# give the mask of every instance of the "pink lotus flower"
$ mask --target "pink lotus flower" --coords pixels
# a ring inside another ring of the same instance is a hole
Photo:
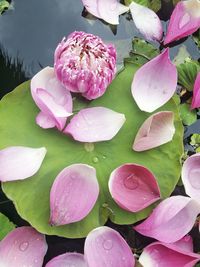
[[[57,47],[55,53],[55,61],[54,66],[56,75],[58,79],[66,88],[68,90],[72,92],[80,93],[86,98],[90,100],[95,99],[103,95],[109,85],[115,76],[116,70],[116,51],[113,45],[108,45],[104,44],[102,40],[98,37],[91,34],[86,33],[82,32],[73,32],[68,38],[64,38],[61,42]]]
[[[200,71],[197,75],[194,86],[193,92],[193,96],[192,100],[191,109],[198,108],[200,107]]]
[[[200,26],[200,1],[198,0],[188,0],[184,1],[180,1],[176,6],[171,16],[168,28],[166,38],[165,36],[164,44],[167,44],[173,41],[175,41],[187,36],[195,32]]]

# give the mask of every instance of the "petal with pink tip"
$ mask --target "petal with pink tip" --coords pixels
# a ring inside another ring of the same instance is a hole
[[[163,44],[167,44],[173,41],[175,41],[192,34],[193,33],[200,28],[200,4],[199,0],[188,0],[186,1],[180,1],[176,6],[171,16],[168,27],[166,36]]]
[[[87,216],[94,206],[97,200],[99,192],[99,188],[98,181],[96,175],[96,170],[92,167],[88,165],[84,164],[74,164],[67,167],[60,172],[56,178],[52,186],[50,194],[50,208],[51,212],[50,217],[50,224],[55,225],[63,225],[79,221]]]
[[[65,129],[64,133],[72,135],[75,140],[82,142],[96,142],[109,140],[113,138],[118,132],[124,123],[125,122],[125,118],[124,114],[119,113],[107,108],[101,107],[93,107],[89,108],[83,109],[76,115],[72,118],[70,122]]]
[[[45,267],[60,267],[64,266],[69,267],[67,266],[80,267],[88,267],[87,262],[85,260],[84,255],[77,253],[66,253],[61,255],[60,255],[54,258],[45,265]]]
[[[0,266],[5,267],[20,267],[24,266],[41,267],[43,262],[44,257],[47,251],[47,246],[45,236],[39,233],[31,227],[27,226],[28,227],[21,227],[17,228],[8,234],[0,243]]]
[[[139,261],[142,265],[143,266],[153,267],[157,266],[162,267],[193,267],[200,259],[200,255],[192,252],[190,252],[183,250],[177,246],[172,244],[168,244],[157,242],[155,242],[144,248],[144,249],[139,259]]]
[[[100,16],[98,9],[98,0],[82,0],[84,6],[87,10],[87,11],[96,17],[99,18]]]
[[[188,233],[192,228],[195,222],[196,218],[200,211],[200,204],[194,200],[188,197],[180,196],[173,196],[164,200],[154,209],[152,214],[143,222],[135,227],[133,228],[143,235],[151,237],[156,239],[162,242],[169,243],[176,242]]]
[[[163,111],[152,115],[146,120],[145,121],[140,128],[135,138],[133,146],[133,150],[138,151],[142,151],[154,148],[171,141],[175,132],[174,121],[174,116],[173,112],[167,111]]]
[[[191,109],[198,108],[200,107],[200,71],[197,75],[194,86],[193,92],[193,96],[192,100]]]
[[[175,246],[176,246],[182,250],[189,252],[193,252],[193,241],[191,236],[189,235],[184,236],[182,239],[181,239],[173,243],[171,243]]]
[[[160,198],[160,192],[158,184],[154,176],[148,169],[143,166],[135,164],[125,164],[119,167],[112,172],[109,181],[109,189],[112,196],[119,206],[129,211],[134,212],[140,211],[156,201]]]
[[[162,25],[160,20],[156,13],[150,9],[146,7],[141,5],[134,2],[132,2],[129,7],[132,15],[132,17],[136,27],[140,32],[140,33],[144,35],[147,40],[154,41],[154,40],[159,41],[162,39],[163,31]]]
[[[50,116],[45,114],[46,113],[41,112],[39,113],[38,114],[36,118],[36,123],[42,128],[46,129],[50,128],[54,128],[56,125],[56,123],[54,119]]]
[[[21,180],[28,178],[34,175],[39,169],[40,168],[47,151],[45,147],[38,148],[34,148],[19,146],[14,146],[12,147],[8,147],[2,150],[0,150],[0,181],[4,182],[8,181]]]
[[[192,198],[196,200],[200,203],[200,153],[197,153],[187,158],[183,165],[182,170],[182,178],[183,184],[185,188],[186,194],[190,196]]]
[[[84,251],[86,259],[88,263],[89,267],[108,267],[112,266],[117,267],[131,267],[135,266],[135,260],[130,248],[126,242],[118,232],[108,227],[104,226],[95,229],[89,233],[85,241]]]
[[[139,108],[144,111],[148,112],[152,112],[157,109],[163,105],[172,97],[175,92],[177,84],[177,72],[176,67],[171,63],[169,56],[169,50],[167,47],[164,52],[153,59],[144,65],[135,73],[132,84],[132,94]]]

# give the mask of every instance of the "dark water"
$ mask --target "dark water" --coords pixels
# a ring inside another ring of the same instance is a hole
[[[116,27],[111,27],[99,20],[85,18],[86,12],[83,12],[83,8],[81,0],[36,0],[32,1],[22,0],[15,0],[13,10],[9,10],[0,17],[0,98],[7,93],[12,90],[20,83],[31,78],[37,72],[44,67],[48,65],[52,66],[54,51],[59,41],[65,36],[75,30],[89,32],[98,35],[107,42],[111,41],[116,45],[118,53],[118,63],[121,64],[123,57],[127,56],[131,47],[131,39],[135,36],[140,36],[128,14],[120,17],[120,24]],[[69,251],[74,251],[83,252],[84,239],[76,240],[64,239],[56,237],[47,237],[49,248],[46,260],[50,259],[54,256]],[[115,228],[126,238],[130,246],[140,248],[149,242],[149,239],[138,238],[139,234],[135,234],[130,226],[111,226]],[[198,59],[199,53],[194,43],[188,38],[170,49],[172,59],[177,53],[180,46],[185,45],[189,53],[194,59]],[[19,218],[11,202],[6,202],[4,205],[0,204],[0,211],[7,215],[13,222],[20,226],[27,223]],[[166,23],[173,9],[173,5],[168,1],[163,1],[161,10],[158,15],[163,19],[163,24],[166,29]],[[186,130],[186,137],[195,132],[200,132],[199,121],[194,125]],[[6,198],[1,191],[0,196],[0,201],[6,201]]]

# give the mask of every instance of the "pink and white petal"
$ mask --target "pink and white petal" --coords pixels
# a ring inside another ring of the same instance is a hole
[[[200,107],[200,71],[197,75],[194,86],[193,92],[193,96],[192,100],[191,109],[198,108]]]
[[[130,8],[126,6],[121,4],[118,0],[97,0],[98,7],[98,11],[101,19],[102,19],[108,23],[115,25],[119,24],[119,15],[120,15],[127,12],[129,9]]]
[[[164,200],[155,208],[150,216],[143,222],[135,227],[133,228],[143,235],[151,237],[156,239],[162,242],[168,243],[172,243],[177,241],[186,235],[192,228],[195,222],[197,216],[200,212],[200,204],[194,200],[188,197],[180,196],[173,196]]]
[[[162,39],[163,31],[162,25],[160,20],[156,13],[150,9],[146,7],[141,5],[134,2],[132,2],[129,7],[131,12],[132,17],[136,27],[140,32],[142,34],[143,34],[146,39],[146,40],[155,41],[159,41]]]
[[[85,241],[84,253],[89,266],[90,267],[103,267],[101,266],[108,267],[112,266],[119,267],[131,267],[135,266],[135,260],[130,248],[126,242],[118,232],[108,227],[104,226],[95,229],[89,233]]]
[[[196,200],[200,203],[200,153],[197,153],[187,158],[183,165],[182,170],[182,178],[183,184],[185,188],[186,194],[190,196],[192,198]]]
[[[45,147],[38,148],[34,148],[19,146],[12,146],[4,149],[0,150],[0,181],[5,182],[9,181],[22,180],[30,177],[37,173],[40,168],[45,156],[47,151]]]
[[[50,193],[50,208],[51,212],[50,217],[50,224],[55,225],[63,225],[79,221],[86,217],[90,212],[94,206],[97,200],[99,193],[99,188],[98,181],[96,175],[96,170],[92,167],[88,165],[84,164],[74,164],[67,167],[60,172],[56,178],[52,186]]]
[[[82,142],[95,142],[111,140],[118,132],[126,120],[124,114],[119,113],[107,108],[103,107],[94,107],[83,109],[71,119],[70,123],[67,126],[64,131],[64,133],[72,135],[75,140]]]
[[[39,113],[36,118],[36,123],[42,128],[46,129],[50,128],[54,128],[56,126],[56,122],[55,121],[51,116],[47,115],[42,112],[39,112]]]
[[[75,253],[66,253],[61,255],[60,255],[54,258],[45,265],[45,267],[60,267],[64,266],[69,267],[67,266],[76,267],[88,267],[88,265],[85,259],[83,254]]]
[[[42,266],[44,257],[47,251],[47,244],[45,238],[45,236],[39,233],[31,227],[27,226],[25,227],[20,227],[15,229],[6,236],[0,243],[0,266],[5,267],[20,267],[25,266],[40,267]]]
[[[169,43],[180,39],[188,36],[195,32],[195,31],[199,29],[200,25],[200,4],[199,0],[188,0],[186,1],[180,1],[176,6],[171,16],[168,27],[166,36],[164,42],[165,45]]]
[[[175,67],[170,60],[169,55],[169,50],[167,47],[164,52],[153,59],[144,65],[135,73],[132,84],[132,93],[133,97],[137,104],[140,109],[147,112],[152,112],[157,109],[163,105],[172,97],[175,92],[177,84],[177,71]]]
[[[143,266],[153,267],[157,266],[162,267],[193,267],[200,259],[200,255],[195,253],[185,251],[171,244],[167,244],[158,242],[155,242],[144,248],[144,249],[139,259],[139,261],[142,265]]]
[[[98,0],[82,0],[83,4],[87,11],[96,17],[99,18],[100,16],[98,9]]]
[[[173,244],[173,245],[178,247],[180,249],[184,251],[191,252],[193,252],[193,241],[191,236],[189,235],[184,236],[182,239],[181,239],[171,244]]]
[[[143,166],[135,164],[129,163],[131,164],[125,164],[117,168],[111,173],[109,181],[109,190],[113,198],[118,205],[122,208],[129,211],[133,212],[137,212],[145,208],[156,201],[160,198],[160,192],[158,184],[155,177],[148,169]]]
[[[138,132],[135,138],[133,146],[133,150],[138,151],[143,151],[154,148],[171,141],[173,138],[175,132],[174,121],[174,116],[173,112],[167,111],[162,111],[152,115],[148,118],[147,118],[138,131]]]

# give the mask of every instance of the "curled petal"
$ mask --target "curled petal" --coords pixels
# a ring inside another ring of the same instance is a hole
[[[43,114],[50,119],[47,121],[51,121],[50,128],[52,128],[53,122],[59,130],[63,129],[66,122],[67,117],[72,114],[72,98],[70,92],[62,86],[55,76],[53,68],[46,67],[34,76],[31,81],[31,93],[34,100],[36,104]],[[41,113],[35,122],[39,122],[39,125],[43,127],[43,123],[45,128],[48,128],[48,123],[43,122],[44,116],[41,118]]]
[[[139,108],[144,111],[148,112],[152,112],[163,105],[172,97],[175,92],[177,84],[177,71],[175,67],[170,60],[169,55],[169,49],[167,48],[164,52],[150,61],[144,65],[135,73],[132,84],[132,94]]]
[[[133,20],[138,30],[144,35],[147,40],[154,41],[154,40],[159,41],[162,39],[163,31],[162,25],[160,20],[156,13],[150,9],[146,7],[141,5],[134,2],[132,2],[129,7],[132,15]]]
[[[187,158],[183,165],[182,170],[182,179],[185,189],[187,195],[196,200],[200,203],[200,153],[197,153]]]
[[[0,243],[0,266],[5,267],[9,267],[13,266],[18,267],[24,266],[41,267],[43,262],[44,257],[47,251],[47,246],[45,236],[39,233],[31,227],[27,226],[28,227],[21,227],[17,228],[8,234]]]
[[[67,266],[74,267],[88,267],[87,263],[84,258],[84,255],[77,253],[67,253],[60,255],[54,258],[50,261],[47,263],[45,267],[59,267],[63,266],[69,267]]]
[[[42,128],[46,129],[50,128],[54,128],[56,125],[55,120],[50,116],[42,112],[39,112],[36,118],[36,123]]]
[[[174,115],[173,112],[167,111],[163,111],[152,115],[146,120],[145,121],[140,128],[135,138],[133,146],[133,150],[138,151],[142,151],[154,148],[171,141],[175,132],[175,128],[173,123],[174,119]]]
[[[188,0],[184,1],[180,1],[176,6],[172,14],[170,19],[166,37],[165,36],[164,44],[167,44],[173,41],[175,41],[192,34],[193,33],[200,27],[200,4],[199,0]]]
[[[200,107],[200,71],[197,75],[194,86],[193,92],[193,96],[192,100],[191,109],[198,108]]]
[[[82,142],[96,142],[109,140],[113,138],[118,132],[124,123],[125,122],[125,118],[124,114],[119,113],[107,108],[101,107],[95,107],[91,108],[83,109],[76,115],[75,115],[65,129],[63,133],[71,134],[75,140]]]
[[[162,267],[169,267],[173,266],[180,267],[193,267],[200,259],[200,255],[195,253],[183,250],[177,246],[173,244],[168,244],[157,242],[155,242],[144,248],[143,252],[140,257],[139,261],[142,265],[143,266],[153,267],[157,266]]]
[[[176,246],[182,250],[189,252],[193,252],[193,241],[191,236],[189,235],[187,235],[185,236],[181,239],[173,243],[174,246]]]
[[[103,267],[101,266],[108,267],[112,266],[119,267],[130,267],[135,266],[135,260],[130,248],[126,242],[117,231],[105,226],[94,229],[94,230],[89,233],[86,239],[85,244],[84,251],[86,259],[88,263],[89,267]]]
[[[0,181],[5,182],[7,181],[22,180],[32,176],[38,171],[42,163],[47,151],[45,147],[39,148],[34,148],[19,146],[15,146],[11,147],[8,147],[2,150],[0,150]]]
[[[79,221],[88,215],[94,206],[98,197],[99,191],[99,187],[96,175],[96,170],[92,167],[88,165],[84,164],[74,164],[62,170],[56,178],[51,189],[50,196],[50,210],[51,208],[50,223],[53,225],[63,225]]]
[[[119,206],[129,211],[136,212],[141,210],[158,200],[160,197],[160,193],[158,185],[156,180],[154,176],[148,169],[143,166],[135,164],[124,164],[116,169],[112,172],[109,180],[109,189],[112,196]]]
[[[163,201],[154,209],[152,214],[143,222],[135,227],[135,230],[143,235],[151,237],[156,239],[162,242],[169,243],[176,242],[187,234],[192,228],[195,222],[196,218],[200,211],[200,205],[194,200],[188,197],[180,196],[174,196],[169,198],[168,198]]]

